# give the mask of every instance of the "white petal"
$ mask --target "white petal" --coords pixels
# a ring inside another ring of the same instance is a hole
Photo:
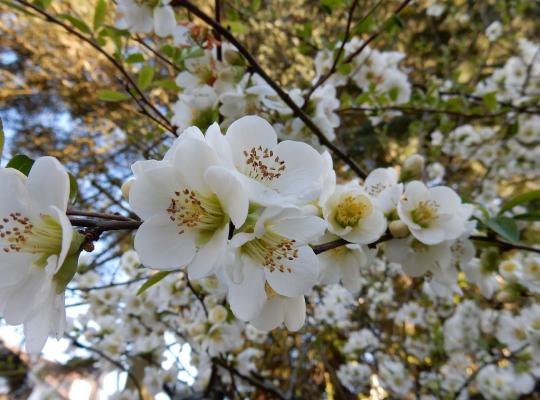
[[[314,216],[304,216],[300,215],[300,216],[288,218],[280,218],[271,226],[271,230],[287,238],[295,239],[298,243],[306,243],[313,242],[324,234],[327,226],[326,222],[321,218]]]
[[[200,279],[208,276],[214,272],[222,263],[225,255],[229,228],[227,224],[224,227],[214,233],[211,239],[198,250],[192,262],[188,266],[188,275],[190,279]]]
[[[187,138],[180,143],[174,155],[174,163],[177,168],[183,174],[183,179],[186,183],[187,187],[204,194],[208,194],[212,191],[204,179],[204,175],[208,167],[221,164],[216,154],[213,150],[206,142]]]
[[[65,260],[67,256],[70,249],[73,236],[73,228],[70,221],[64,212],[63,212],[56,207],[52,206],[50,210],[52,212],[52,216],[59,222],[62,228],[62,241],[60,254],[58,255],[57,264],[55,272],[61,267]]]
[[[241,283],[237,284],[230,282],[229,285],[228,300],[232,310],[236,317],[242,320],[247,321],[257,317],[260,313],[266,301],[265,286],[265,276],[262,268],[251,263],[244,263],[243,278]]]
[[[265,268],[266,278],[271,287],[279,294],[290,297],[296,297],[309,292],[318,279],[319,272],[318,259],[311,248],[308,246],[302,246],[298,248],[298,258],[292,260],[281,260],[285,268],[283,273],[276,267],[272,273],[268,268]],[[286,269],[290,267],[291,273]]]
[[[8,287],[21,281],[29,272],[32,264],[39,256],[35,254],[27,253],[23,252],[13,253],[12,252],[8,253],[0,251],[0,290],[4,287]]]
[[[167,270],[177,269],[186,265],[192,260],[196,252],[196,234],[193,230],[185,229],[183,233],[179,234],[180,228],[173,223],[166,214],[160,214],[151,217],[144,222],[136,232],[134,244],[136,250],[142,263],[148,267],[153,268]]]
[[[29,319],[36,311],[36,307],[42,303],[44,286],[52,284],[46,281],[48,276],[43,269],[32,268],[26,279],[20,283],[12,290],[10,295],[6,302],[3,312],[3,316],[7,323],[11,325],[17,325],[22,323]]]
[[[28,177],[27,185],[29,193],[36,207],[38,213],[46,213],[50,206],[54,206],[63,211],[67,210],[70,188],[69,178],[66,171],[56,158],[47,156],[38,158],[33,165]]]
[[[306,308],[304,296],[303,295],[295,298],[287,299],[286,302],[284,320],[286,326],[288,330],[292,331],[296,331],[300,329],[304,324],[306,315]]]
[[[273,149],[277,143],[277,136],[272,126],[265,120],[257,116],[250,115],[241,118],[232,123],[229,127],[225,136],[231,147],[236,165],[242,169],[246,158],[243,151],[249,152],[253,148],[257,148],[260,146],[263,148]]]
[[[248,196],[244,187],[238,178],[235,172],[220,166],[211,166],[206,170],[205,179],[212,192],[216,194],[218,198],[222,208],[231,219],[236,228],[243,225],[248,214],[249,202]]]
[[[323,158],[314,148],[305,143],[293,141],[283,141],[276,146],[274,152],[281,160],[285,161],[285,169],[281,177],[273,182],[271,186],[279,191],[280,194],[286,197],[290,200],[297,199],[296,203],[305,203],[313,200],[320,195],[322,188],[322,181],[325,171]]]
[[[129,203],[134,212],[144,220],[156,214],[163,213],[170,207],[172,198],[175,191],[182,190],[185,186],[180,176],[174,167],[165,163],[158,167],[150,170],[142,171],[132,185],[129,194]]]
[[[0,168],[0,189],[0,220],[5,217],[14,212],[19,212],[29,217],[30,200],[30,196],[26,187],[27,178],[23,174],[16,170],[11,168]]]
[[[159,6],[154,9],[153,17],[154,15],[154,29],[156,34],[161,37],[165,37],[173,34],[173,32],[176,26],[176,21],[174,11],[172,7],[168,6]]]
[[[207,142],[214,150],[218,155],[223,164],[224,165],[230,168],[234,167],[232,152],[229,143],[221,132],[219,125],[215,121],[207,130],[205,136]]]
[[[269,331],[281,325],[284,320],[285,316],[285,303],[283,298],[279,296],[274,296],[266,302],[259,316],[251,321],[250,322],[254,327],[262,331]]]

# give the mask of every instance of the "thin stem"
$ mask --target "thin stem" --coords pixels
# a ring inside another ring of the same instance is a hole
[[[67,31],[90,45],[100,53],[120,71],[129,84],[135,91],[143,102],[158,116],[161,121],[154,119],[154,120],[159,122],[166,130],[170,131],[173,135],[177,136],[176,131],[165,115],[155,106],[149,100],[130,75],[117,60],[108,53],[92,39],[87,37],[51,14],[35,5],[25,0],[15,0],[19,3],[26,7],[30,8],[45,18],[45,19],[62,27]],[[138,100],[135,95],[128,90],[128,94],[136,100]]]
[[[319,139],[319,143],[328,147],[336,156],[342,160],[361,178],[365,178],[367,175],[363,169],[342,150],[329,140],[326,137],[321,130],[312,120],[292,99],[280,86],[280,85],[269,76],[257,62],[251,54],[236,38],[233,34],[214,19],[205,13],[195,5],[187,0],[173,0],[170,6],[183,7],[209,25],[223,37],[236,47],[236,48],[249,63],[253,71],[260,75],[263,79],[291,109],[294,113],[308,128]]]

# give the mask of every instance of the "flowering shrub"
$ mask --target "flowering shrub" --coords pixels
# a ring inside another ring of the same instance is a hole
[[[76,16],[56,13],[47,1],[16,1],[11,4],[60,26],[104,55],[123,76],[126,91],[102,90],[98,98],[113,103],[134,101],[146,117],[174,139],[160,139],[154,156],[134,161],[122,187],[121,213],[79,209],[73,195],[78,184],[54,156],[42,156],[34,160],[17,154],[0,171],[0,314],[8,325],[24,324],[25,348],[30,354],[39,354],[49,336],[69,339],[71,354],[96,355],[94,366],[103,373],[124,371],[127,381],[112,398],[141,398],[166,393],[171,399],[227,392],[230,398],[312,398],[326,390],[328,397],[459,398],[513,399],[534,392],[540,372],[540,249],[538,245],[538,153],[540,138],[540,45],[522,38],[515,53],[476,82],[468,98],[482,104],[469,111],[456,108],[457,81],[432,82],[424,94],[416,90],[405,52],[378,49],[373,40],[391,26],[411,1],[404,1],[375,35],[361,40],[362,27],[350,28],[359,2],[347,0],[345,35],[314,55],[314,75],[308,84],[282,86],[267,73],[231,31],[192,2],[181,0],[118,0],[115,5],[97,0],[93,29]],[[442,119],[431,125],[422,147],[380,165],[373,159],[362,162],[343,146],[350,113],[363,112],[369,128],[385,130],[406,113],[439,113],[459,116],[455,124]],[[132,245],[121,247],[119,266],[111,277],[97,271],[85,254],[99,244],[112,245],[102,235],[119,229],[133,233]],[[428,18],[440,18],[452,4],[433,2],[416,8]],[[484,32],[491,47],[505,34],[505,24],[492,20]],[[159,82],[162,90],[174,91],[174,101],[156,104],[150,88]],[[87,305],[86,311],[66,320],[66,296]],[[173,67],[174,75],[157,81],[160,59]],[[149,60],[130,45],[130,39],[153,51]],[[463,182],[444,180],[448,171],[463,173]],[[433,95],[448,109],[432,109]],[[485,115],[500,118],[496,124],[484,123]],[[187,363],[177,354],[190,351]],[[476,182],[465,175],[481,176]]]

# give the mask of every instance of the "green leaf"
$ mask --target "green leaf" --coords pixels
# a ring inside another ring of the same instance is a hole
[[[6,166],[6,168],[12,168],[17,170],[21,172],[25,175],[26,175],[27,177],[34,162],[35,161],[25,155],[20,154],[16,155],[10,160]]]
[[[349,62],[348,64],[342,64],[337,68],[339,73],[343,75],[348,75],[352,70],[352,66]]]
[[[499,215],[514,208],[515,206],[525,204],[533,200],[540,198],[540,190],[536,190],[524,193],[517,196],[504,203],[499,212]]]
[[[33,4],[42,9],[44,9],[53,1],[51,0],[34,0]]]
[[[373,30],[375,23],[373,18],[371,14],[369,16],[365,18],[356,25],[353,29],[353,33],[356,34],[360,34],[369,32]]]
[[[252,0],[251,3],[251,11],[253,12],[257,12],[259,9],[261,5],[261,0]]]
[[[163,79],[161,80],[157,80],[153,82],[154,85],[161,88],[166,89],[173,90],[178,92],[180,89],[177,85],[174,79]]]
[[[536,221],[540,221],[540,213],[537,213],[533,212],[531,213],[527,213],[519,214],[514,216],[514,219],[519,220]]]
[[[105,0],[98,0],[96,6],[94,15],[93,26],[94,30],[96,30],[103,25],[104,20],[106,15],[107,7],[107,1]]]
[[[20,6],[16,4],[11,1],[7,0],[0,0],[0,4],[4,4],[9,7],[16,10],[29,16],[35,16],[30,12],[24,7]]]
[[[132,53],[134,54],[130,54],[125,60],[125,62],[129,64],[140,63],[145,61],[144,56],[140,53]]]
[[[67,14],[58,14],[57,17],[68,21],[75,27],[82,32],[87,33],[91,33],[91,30],[89,26],[83,21],[71,15]]]
[[[154,75],[154,71],[153,67],[149,65],[146,65],[140,70],[137,83],[138,85],[141,90],[145,90],[151,83],[153,79]]]
[[[74,176],[70,173],[68,173],[69,178],[70,188],[69,199],[71,203],[75,202],[77,198],[79,193],[78,186],[77,182]]]
[[[248,30],[247,26],[239,21],[234,21],[228,20],[225,25],[228,26],[233,33],[242,34],[247,32]]]
[[[169,274],[174,271],[161,271],[152,275],[138,290],[136,294],[139,295],[143,293],[148,289],[159,282],[163,279]]]
[[[114,91],[106,90],[101,90],[97,92],[97,96],[99,100],[110,102],[117,102],[126,100],[130,98],[130,96],[124,93]]]
[[[511,218],[505,217],[498,217],[483,221],[484,225],[496,233],[503,238],[510,241],[514,242],[519,240],[519,231],[515,220]]]
[[[485,106],[486,106],[488,110],[492,111],[497,108],[498,103],[497,102],[496,92],[490,92],[482,96],[483,102]]]

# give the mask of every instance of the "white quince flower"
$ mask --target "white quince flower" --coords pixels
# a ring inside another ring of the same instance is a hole
[[[377,199],[378,204],[380,208],[386,215],[396,208],[403,191],[403,184],[398,183],[398,176],[397,171],[393,168],[377,168],[370,173],[366,178],[363,187],[368,194]]]
[[[372,243],[379,239],[386,230],[387,224],[383,211],[379,207],[378,202],[354,181],[346,185],[336,185],[334,192],[327,200],[322,207],[323,215],[329,226],[329,230],[336,235],[341,237],[353,243],[362,244],[367,244]]]
[[[221,152],[222,159],[228,160],[231,169],[236,169],[236,174],[248,190],[250,200],[261,205],[304,205],[314,200],[320,195],[322,188],[322,178],[324,171],[324,164],[323,157],[312,147],[304,143],[286,140],[278,143],[276,133],[271,125],[265,120],[256,116],[247,116],[237,120],[230,125],[225,136],[216,140],[214,148]]]
[[[144,221],[135,236],[135,248],[143,264],[154,268],[170,270],[187,265],[190,278],[200,279],[214,272],[221,262],[226,249],[230,220],[238,227],[243,224],[247,214],[248,203],[241,184],[233,175],[226,173],[217,154],[205,141],[201,132],[196,127],[177,139],[162,162],[152,161],[135,164],[132,168],[136,178],[130,190],[129,201],[132,208]],[[206,132],[210,137],[212,132],[220,129],[215,123]]]
[[[71,224],[66,214],[70,188],[68,174],[54,157],[42,157],[35,161],[28,177],[11,168],[0,169],[0,246],[0,313],[9,325],[24,324],[27,350],[32,353],[38,353],[44,345],[50,333],[58,338],[63,335],[65,323],[64,289],[75,273],[77,266],[78,251],[83,241],[78,241],[71,249],[74,236]],[[76,251],[77,257],[72,259]]]
[[[443,186],[428,188],[420,181],[413,181],[407,184],[404,194],[398,204],[397,209],[399,217],[408,227],[414,237],[425,244],[432,245],[448,240],[456,239],[466,231],[466,223],[472,214],[473,209],[472,205],[462,204],[461,200],[457,194],[450,188]]]
[[[157,35],[163,37],[172,35],[176,26],[176,21],[173,8],[169,6],[170,0],[118,0],[117,5],[117,11],[120,16],[115,25],[121,29],[126,29],[136,33],[150,33],[153,29]]]
[[[286,327],[289,331],[297,331],[302,327],[305,321],[306,311],[305,299],[303,295],[292,297],[288,297],[274,294],[265,301],[259,315],[254,318],[250,322],[254,327],[264,332],[269,331],[278,327],[284,323]]]
[[[250,215],[246,224],[231,240],[231,246],[236,249],[236,259],[226,267],[229,284],[228,300],[235,315],[242,320],[251,321],[259,315],[267,302],[278,295],[295,298],[309,292],[318,279],[319,271],[318,259],[308,243],[322,235],[326,226],[323,220],[315,216],[305,214],[297,208],[282,209],[275,207],[268,207],[258,217]],[[274,299],[271,304],[279,301]]]

